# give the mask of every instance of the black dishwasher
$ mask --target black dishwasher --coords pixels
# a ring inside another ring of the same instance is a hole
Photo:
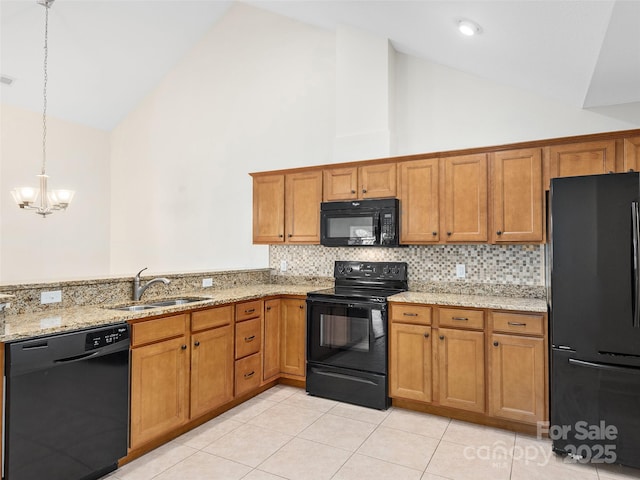
[[[7,343],[6,348],[6,382],[3,478],[7,480],[94,480],[117,468],[117,460],[127,455],[128,431],[129,376],[129,328],[125,323]]]

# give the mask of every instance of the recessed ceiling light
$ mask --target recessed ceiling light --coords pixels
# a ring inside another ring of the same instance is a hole
[[[473,21],[467,20],[460,20],[458,23],[458,29],[463,35],[468,36],[473,36],[481,33],[481,27]]]

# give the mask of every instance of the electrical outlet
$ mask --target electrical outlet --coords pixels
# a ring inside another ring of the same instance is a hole
[[[457,264],[456,267],[456,276],[459,278],[465,278],[466,276],[466,272],[465,265],[463,264]]]
[[[211,278],[204,278],[202,281],[202,287],[204,288],[213,286],[213,279]]]
[[[41,304],[46,304],[57,303],[61,302],[61,290],[55,290],[57,291],[53,291],[41,292]]]
[[[287,261],[285,260],[281,260],[280,265],[280,271],[282,272],[286,272],[287,270]]]

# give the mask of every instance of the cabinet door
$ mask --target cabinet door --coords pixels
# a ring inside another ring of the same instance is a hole
[[[477,331],[456,330],[455,329],[439,329],[437,342],[438,354],[439,394],[439,401],[441,405],[477,412],[484,412],[485,408],[484,341],[484,333]]]
[[[399,187],[398,196],[400,200],[401,216],[401,243],[417,244],[438,242],[440,238],[439,231],[440,218],[439,213],[439,159],[429,159],[409,162],[398,163],[398,183]]]
[[[432,364],[431,357],[432,353],[431,340],[431,328],[427,326],[396,323],[392,322],[389,353],[389,388],[391,397],[402,398],[427,402],[432,402]]]
[[[623,166],[624,172],[633,171],[640,171],[640,137],[634,137],[630,138],[624,139],[624,153]]]
[[[396,197],[396,163],[373,165],[359,167],[360,191],[359,197],[364,199],[369,198]]]
[[[601,141],[577,143],[573,144],[549,147],[549,174],[550,178],[586,175],[603,174],[615,171],[615,140],[610,141]]]
[[[228,325],[223,327],[202,331],[192,335],[191,339],[192,351],[191,376],[191,418],[195,418],[228,402],[233,399],[234,372],[233,335],[233,325]]]
[[[262,244],[284,243],[284,239],[285,192],[285,175],[267,175],[253,177],[253,243]]]
[[[492,160],[492,196],[493,200],[492,233],[493,242],[543,242],[543,199],[542,176],[542,155],[540,149],[523,149],[512,151],[494,153]]]
[[[324,201],[351,200],[358,198],[358,186],[357,167],[351,167],[347,168],[341,168],[327,169],[323,170],[323,197]]]
[[[442,162],[444,171],[444,193],[443,197],[444,209],[444,229],[446,233],[445,242],[484,242],[488,240],[487,227],[487,159],[485,154],[478,154],[465,156],[444,158]]]
[[[185,423],[188,419],[189,377],[189,350],[186,336],[166,341],[132,349],[131,358],[131,447],[136,448],[163,434],[171,431]]]
[[[280,337],[281,341],[280,370],[283,373],[298,376],[304,378],[306,375],[306,355],[305,351],[306,335],[306,315],[305,300],[299,299],[281,299],[281,310]]]
[[[512,335],[493,334],[490,339],[489,372],[489,412],[492,416],[535,424],[536,422],[545,420],[545,351],[543,339]]]
[[[277,299],[265,301],[264,314],[263,351],[263,373],[262,380],[266,382],[276,376],[280,373],[280,327],[281,301]]]
[[[286,241],[290,243],[320,243],[320,206],[322,198],[322,171],[306,172],[286,175],[286,198],[285,202],[286,208],[285,220],[286,228]]]

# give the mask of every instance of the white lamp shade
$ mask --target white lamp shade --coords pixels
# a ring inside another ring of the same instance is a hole
[[[52,203],[57,204],[66,205],[70,204],[74,196],[75,191],[63,189],[59,189],[51,191],[51,197]]]
[[[35,202],[38,196],[39,190],[31,187],[20,187],[12,190],[12,195],[17,204],[22,205],[28,205]]]

